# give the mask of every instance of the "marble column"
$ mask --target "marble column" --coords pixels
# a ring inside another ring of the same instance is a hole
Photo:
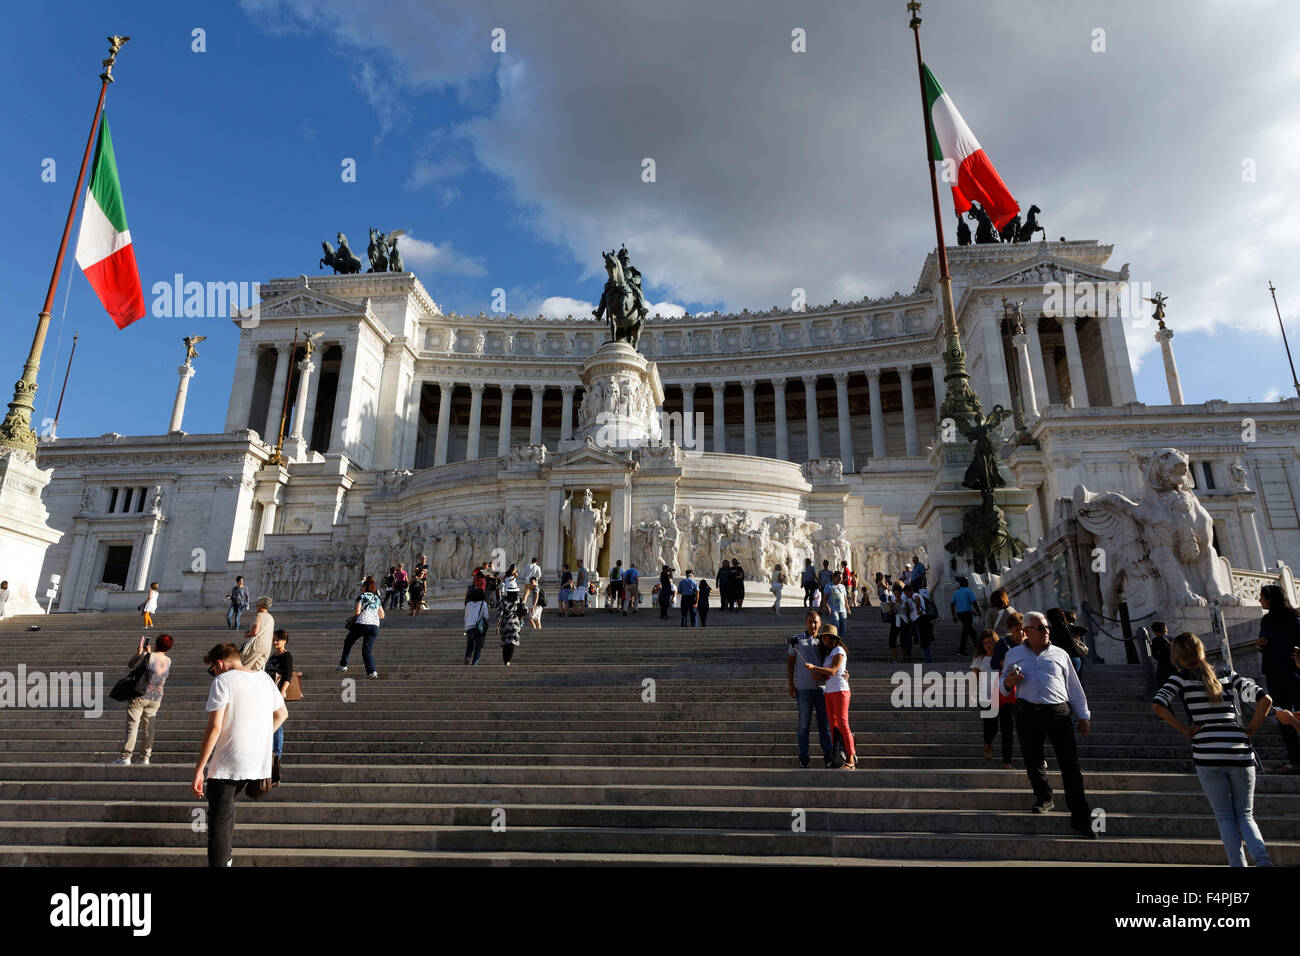
[[[1070,382],[1073,407],[1080,408],[1090,406],[1081,354],[1077,334],[1077,316],[1067,315],[1060,318],[1067,358],[1067,365]]]
[[[1028,343],[1032,380],[1040,407],[1046,406],[1051,400],[1048,388],[1042,348],[1039,332],[1039,316],[1025,316],[1024,322]]]
[[[252,416],[251,402],[259,363],[261,345],[247,345],[240,347],[232,379],[232,385],[224,431],[228,433],[256,426],[249,423]],[[250,330],[242,330],[241,335],[246,334]]]
[[[291,438],[302,441],[304,437],[304,421],[307,411],[307,397],[310,385],[311,374],[315,369],[315,365],[310,356],[306,356],[296,364],[300,374],[295,405],[294,421]]]
[[[572,385],[561,386],[562,400],[561,428],[560,441],[572,440],[573,430],[573,405],[576,386]]]
[[[786,378],[773,378],[772,383],[774,390],[775,414],[776,459],[789,461],[788,434],[786,400]]]
[[[467,445],[466,460],[471,461],[479,458],[479,444],[481,424],[482,398],[486,383],[479,382],[470,383],[471,395],[471,403]]]
[[[1136,395],[1131,366],[1126,346],[1122,319],[1117,316],[1111,317],[1102,315],[1097,317],[1098,327],[1103,348],[1103,357],[1107,372],[1107,379],[1111,392],[1113,404],[1117,406],[1136,401]]]
[[[1156,330],[1155,339],[1160,345],[1162,353],[1168,389],[1170,397],[1170,404],[1176,406],[1184,404],[1184,400],[1177,366],[1172,348],[1173,330],[1163,327]]]
[[[150,575],[151,566],[160,524],[160,518],[155,514],[151,519],[148,529],[143,538],[139,562],[137,569],[136,584],[134,590],[147,592],[152,579]]]
[[[715,381],[711,386],[713,402],[713,452],[720,453],[725,453],[725,381]]]
[[[307,393],[303,419],[303,434],[309,448],[315,424],[315,415],[319,399],[320,380],[323,376],[312,375]],[[417,385],[416,395],[419,396],[419,390]],[[320,351],[319,345],[316,351]]]
[[[544,386],[540,385],[530,385],[531,399],[531,405],[529,435],[529,444],[534,445],[542,445],[542,430]]]
[[[420,429],[422,423],[421,404],[423,389],[423,380],[413,375],[408,391],[404,424],[405,430],[402,440],[400,461],[397,467],[404,469],[414,469],[416,450]],[[310,436],[311,426],[311,419],[308,415],[305,426],[306,432]],[[314,377],[313,382],[318,381],[319,377]]]
[[[744,447],[746,456],[757,456],[757,446],[755,396],[756,380],[752,379],[742,379],[741,383],[744,401]]]
[[[497,457],[504,457],[509,453],[511,433],[513,397],[515,386],[511,384],[504,384],[500,386],[501,392],[501,405],[500,424],[497,449]]]
[[[883,419],[883,412],[880,382],[882,371],[878,368],[870,368],[865,372],[868,378],[872,445],[872,459],[882,459],[886,457],[886,443]]]
[[[837,416],[840,456],[844,474],[854,472],[852,441],[852,427],[847,390],[848,372],[844,371],[834,372],[833,377],[836,385],[837,405]]]
[[[802,376],[805,392],[805,415],[807,435],[807,460],[821,458],[819,435],[819,427],[816,390],[817,376],[813,375]]]
[[[690,450],[701,450],[702,436],[696,434],[695,425],[694,393],[695,383],[685,383],[681,385],[683,403],[682,410],[682,448]]]
[[[906,453],[910,458],[919,454],[914,401],[912,390],[912,370],[910,366],[898,368],[902,397],[905,437]]]
[[[188,389],[189,380],[194,376],[195,370],[188,360],[178,368],[178,386],[171,417],[169,428],[169,434],[182,434],[182,423]]]
[[[447,464],[450,423],[450,413],[455,383],[450,381],[438,381],[438,386],[440,394],[435,445],[434,466],[441,466]]]
[[[1023,414],[1027,418],[1037,418],[1039,414],[1036,389],[1034,383],[1030,363],[1028,334],[1022,332],[1013,336],[1013,345],[1016,351],[1019,369],[1020,388]]]
[[[277,347],[277,357],[275,373],[268,403],[266,426],[262,433],[262,437],[267,444],[274,445],[278,439],[280,423],[284,405],[284,395],[288,374],[290,351],[288,346],[281,345]]]

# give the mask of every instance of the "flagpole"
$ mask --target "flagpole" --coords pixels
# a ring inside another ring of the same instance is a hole
[[[37,450],[37,437],[31,426],[40,359],[51,318],[51,311],[73,224],[81,196],[87,168],[104,104],[108,85],[114,81],[112,71],[117,54],[129,37],[113,36],[108,38],[110,45],[109,57],[102,62],[101,85],[88,139],[42,311],[39,315],[35,333],[20,381],[16,384],[14,396],[9,405],[9,410],[0,426],[0,450],[11,449],[35,455]]]
[[[56,413],[54,418],[52,436],[57,438],[57,431],[61,408],[70,374],[71,365],[74,357],[79,335],[79,331],[74,333],[74,339],[72,345],[58,402],[56,408]]]
[[[925,134],[926,160],[929,170],[934,220],[936,233],[939,289],[945,329],[945,346],[944,351],[946,392],[941,407],[941,417],[960,423],[961,419],[982,416],[982,409],[978,398],[970,385],[959,330],[957,325],[940,208],[936,171],[934,161],[932,125],[927,107],[922,56],[919,35],[921,3],[917,0],[909,0],[906,6],[912,15],[909,24],[914,34]]]
[[[1287,339],[1282,319],[1276,298],[1276,291],[1270,279],[1269,285],[1283,340],[1293,378],[1293,383],[1299,397],[1300,395],[1300,378],[1297,378],[1294,364]]]

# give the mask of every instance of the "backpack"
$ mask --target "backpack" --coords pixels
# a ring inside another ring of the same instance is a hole
[[[926,619],[933,621],[939,617],[939,611],[931,597],[927,595],[924,601],[924,615]]]
[[[610,583],[621,582],[623,573],[621,567],[616,566],[610,570]]]

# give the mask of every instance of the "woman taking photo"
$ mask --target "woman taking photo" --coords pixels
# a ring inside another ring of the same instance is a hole
[[[1250,680],[1234,672],[1220,680],[1206,660],[1202,643],[1197,636],[1184,632],[1172,641],[1171,660],[1177,671],[1154,696],[1154,713],[1192,741],[1192,756],[1198,778],[1215,814],[1230,866],[1244,867],[1243,840],[1256,866],[1272,866],[1265,844],[1253,817],[1253,796],[1255,780],[1254,754],[1250,741],[1270,711],[1272,699]],[[1234,695],[1243,702],[1254,701],[1257,705],[1248,726],[1242,728],[1234,702]],[[1181,697],[1191,722],[1185,723],[1173,714],[1171,707]]]
[[[1278,709],[1290,711],[1300,704],[1294,693],[1296,676],[1292,660],[1293,650],[1300,645],[1300,620],[1281,587],[1277,585],[1266,585],[1261,589],[1260,602],[1266,613],[1261,621],[1259,638],[1257,644],[1261,649],[1261,667],[1268,692]],[[1281,733],[1287,756],[1288,764],[1271,772],[1282,774],[1300,774],[1300,736],[1291,726],[1281,725]]]
[[[141,636],[135,655],[130,659],[128,670],[135,670],[147,657],[148,686],[144,694],[129,701],[127,708],[127,734],[119,759],[114,761],[114,765],[130,765],[137,738],[138,729],[143,726],[142,755],[137,765],[149,765],[154,739],[154,721],[162,703],[164,686],[169,672],[171,662],[167,652],[173,647],[173,639],[166,633],[155,638],[153,653],[149,651],[148,638]]]
[[[825,666],[817,666],[807,661],[804,666],[820,681],[824,681],[826,711],[832,734],[838,733],[844,743],[847,761],[840,769],[856,770],[856,756],[854,739],[849,726],[848,715],[850,692],[847,676],[847,651],[834,625],[824,624],[818,636],[826,655],[823,662]]]
[[[378,679],[377,667],[373,655],[373,649],[379,633],[379,623],[385,615],[375,581],[373,576],[367,576],[362,589],[354,604],[354,618],[348,630],[337,671],[346,673],[351,649],[358,639],[363,640],[363,661],[369,679]]]

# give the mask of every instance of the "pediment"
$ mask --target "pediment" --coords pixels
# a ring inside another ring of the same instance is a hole
[[[628,456],[589,444],[566,452],[562,451],[549,460],[551,474],[572,471],[585,471],[593,468],[608,469],[612,467],[628,471],[635,469],[638,465]]]
[[[272,298],[261,303],[260,310],[261,317],[304,316],[356,316],[364,313],[365,309],[364,305],[314,291],[298,289]]]
[[[1023,261],[982,275],[971,284],[976,287],[1041,286],[1050,282],[1066,284],[1073,275],[1073,282],[1115,283],[1127,281],[1128,273],[1127,266],[1120,272],[1085,265],[1046,253],[1027,261]]]

